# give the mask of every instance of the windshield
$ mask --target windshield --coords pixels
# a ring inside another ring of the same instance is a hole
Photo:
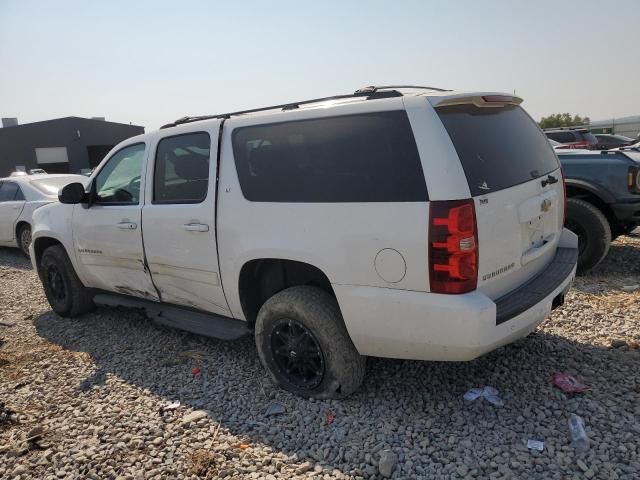
[[[82,183],[81,180],[75,177],[55,177],[51,178],[45,178],[31,181],[30,184],[42,193],[48,196],[53,196],[57,195],[60,189],[70,183],[78,182]]]

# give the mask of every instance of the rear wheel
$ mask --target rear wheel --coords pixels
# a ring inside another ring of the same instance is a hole
[[[608,252],[612,237],[611,230],[607,219],[600,210],[588,202],[578,198],[569,198],[567,201],[567,217],[566,226],[578,236],[579,251],[578,260],[578,272],[584,273],[598,264],[605,258]]]
[[[64,248],[60,245],[55,245],[46,249],[43,253],[39,268],[45,294],[53,310],[59,315],[65,317],[74,317],[90,311],[94,306],[91,291],[84,286],[77,276]]]
[[[31,236],[31,229],[30,225],[26,224],[20,227],[18,231],[17,237],[19,246],[24,255],[28,258],[30,257],[29,249],[31,242],[32,237]]]
[[[286,289],[274,295],[261,308],[255,325],[255,337],[258,353],[263,364],[275,382],[285,389],[300,396],[319,398],[337,398],[344,397],[354,392],[362,383],[365,371],[366,359],[358,353],[348,334],[335,298],[319,288],[306,286],[299,286]]]

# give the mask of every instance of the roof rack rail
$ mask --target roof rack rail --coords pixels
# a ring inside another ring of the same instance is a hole
[[[565,130],[569,131],[574,130],[582,130],[586,129],[589,130],[590,126],[588,125],[577,125],[573,126],[569,126],[553,127],[544,128],[543,131],[556,131]]]
[[[234,116],[251,113],[280,109],[284,111],[296,109],[303,105],[323,102],[328,101],[362,97],[366,97],[367,100],[402,96],[403,94],[395,89],[400,88],[404,88],[425,89],[444,92],[451,90],[440,89],[433,87],[411,86],[369,86],[357,90],[353,93],[319,98],[276,105],[227,113],[201,116],[188,116],[180,118],[171,123],[161,126],[160,129],[173,127],[182,124],[211,119],[227,119]]]
[[[453,91],[449,89],[444,89],[436,87],[425,86],[405,85],[393,85],[389,86],[369,86],[358,89],[353,95],[361,95],[371,93],[375,93],[381,90],[398,89],[418,89],[435,91],[442,92]]]

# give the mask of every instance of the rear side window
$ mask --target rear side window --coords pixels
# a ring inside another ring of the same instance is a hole
[[[453,143],[464,169],[472,196],[487,194],[526,182],[549,173],[559,167],[558,161],[549,143],[530,117],[520,107],[512,106],[501,108],[482,108],[471,105],[457,105],[439,108],[437,112]]]
[[[204,132],[193,133],[164,138],[158,144],[155,163],[153,203],[199,203],[207,197],[210,157],[210,135]]]
[[[574,133],[570,132],[546,132],[547,137],[552,139],[560,143],[571,143],[576,141]]]
[[[25,200],[17,184],[13,182],[0,182],[0,202],[20,200]]]
[[[16,189],[15,200],[18,201],[25,201],[25,197],[20,186],[16,184]]]
[[[235,161],[243,194],[249,201],[266,202],[414,202],[427,200],[427,190],[418,152],[408,118],[404,111],[381,112],[237,128],[233,134],[233,146]]]

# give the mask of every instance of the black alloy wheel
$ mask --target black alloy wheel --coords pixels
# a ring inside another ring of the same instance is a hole
[[[65,302],[67,294],[67,289],[65,285],[64,279],[59,269],[56,265],[48,265],[45,272],[46,276],[46,280],[50,291],[54,299],[60,302]]]
[[[294,386],[301,389],[310,390],[316,387],[321,383],[324,376],[325,365],[323,353],[317,340],[309,330],[301,323],[293,319],[283,318],[278,321],[274,327],[271,336],[271,349],[276,364],[281,374]]]

